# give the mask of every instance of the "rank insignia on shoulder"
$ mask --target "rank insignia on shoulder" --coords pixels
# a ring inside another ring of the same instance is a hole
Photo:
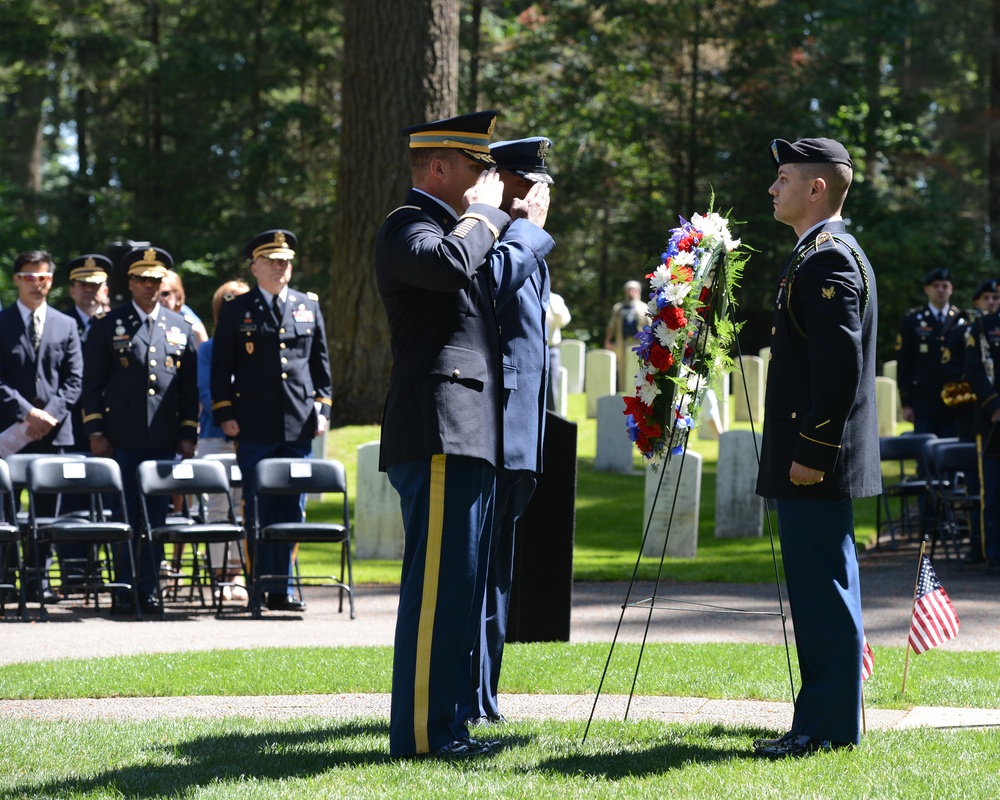
[[[832,236],[827,232],[821,232],[817,237],[815,243],[817,248],[826,244],[832,240]]]
[[[822,287],[821,292],[823,298],[829,300],[834,299],[836,291],[834,286],[827,287]]]
[[[943,364],[951,362],[951,353],[950,348],[946,347],[942,349],[941,362]]]
[[[973,347],[976,345],[976,341],[971,331],[972,330],[967,330],[966,333],[965,343],[967,347]]]
[[[311,291],[306,293],[308,299],[314,301],[318,301],[319,299],[318,295],[315,293]]]

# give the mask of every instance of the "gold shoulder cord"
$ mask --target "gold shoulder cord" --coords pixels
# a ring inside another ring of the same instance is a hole
[[[786,281],[787,293],[786,301],[789,317],[794,328],[803,338],[807,337],[805,330],[795,316],[792,303],[792,287],[795,274],[802,261],[814,250],[818,250],[818,239],[809,245],[803,248],[790,267]],[[847,248],[852,255],[859,269],[864,287],[864,295],[862,299],[861,317],[863,317],[868,304],[870,293],[869,277],[863,260],[860,254],[855,248],[839,237],[830,235],[831,239]]]

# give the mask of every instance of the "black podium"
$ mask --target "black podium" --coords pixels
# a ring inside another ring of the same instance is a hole
[[[569,641],[572,596],[577,462],[577,425],[552,412],[547,412],[543,455],[544,469],[529,505],[519,521],[515,537],[514,568],[510,600],[506,642]]]

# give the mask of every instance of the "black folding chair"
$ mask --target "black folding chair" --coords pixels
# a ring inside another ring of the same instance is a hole
[[[21,619],[26,621],[27,613],[23,575],[23,558],[20,528],[16,522],[14,499],[14,492],[8,464],[0,459],[0,616],[5,616],[7,600],[12,595],[16,595]]]
[[[881,437],[879,441],[880,460],[898,463],[898,477],[888,484],[883,473],[881,500],[876,506],[876,535],[882,530],[881,511],[884,510],[892,547],[896,547],[896,529],[898,524],[900,535],[906,534],[909,520],[914,516],[910,506],[910,500],[915,498],[917,507],[916,512],[920,520],[920,533],[925,531],[925,501],[931,497],[924,459],[924,443],[937,437],[933,434],[906,434],[899,436]],[[894,520],[890,504],[891,499],[899,499],[899,518]],[[907,462],[915,462],[917,467],[916,474],[908,473]]]
[[[351,620],[355,618],[349,509],[346,473],[342,463],[334,460],[283,458],[261,460],[256,466],[254,476],[258,494],[338,493],[343,495],[343,523],[295,522],[280,522],[263,527],[255,520],[254,550],[259,543],[340,543],[340,576],[302,575],[296,567],[292,582],[300,591],[302,586],[323,586],[340,588],[339,612],[343,611],[344,594],[348,597]],[[287,579],[286,575],[259,575],[259,561],[251,549],[252,582],[251,598],[255,617],[261,617],[261,583],[268,580]]]
[[[938,494],[941,510],[941,516],[933,531],[931,542],[931,555],[933,559],[936,542],[940,540],[944,548],[946,558],[953,558],[949,546],[954,546],[954,557],[960,560],[960,542],[965,536],[979,535],[972,530],[973,513],[980,508],[980,497],[978,493],[969,493],[966,476],[978,472],[979,464],[976,444],[970,442],[948,444],[933,450],[937,472],[943,478]]]
[[[193,551],[200,552],[198,546],[213,543],[225,543],[223,563],[228,563],[231,545],[235,544],[244,580],[248,578],[241,545],[246,537],[243,527],[236,523],[227,472],[221,462],[202,459],[187,459],[180,461],[146,461],[139,464],[137,471],[141,518],[140,548],[149,552],[148,557],[153,561],[154,544],[190,545]],[[151,526],[147,499],[153,496],[169,496],[178,494],[197,498],[197,507],[192,516],[193,522],[187,525],[167,524],[155,527]],[[223,612],[223,587],[238,585],[231,581],[220,581],[216,579],[210,552],[206,547],[204,572],[191,578],[200,581],[206,579],[212,591],[213,605],[220,616]],[[204,509],[206,495],[223,495],[227,502],[228,513],[226,522],[206,521]],[[161,618],[165,618],[161,585],[157,580],[156,589],[161,608]],[[201,605],[206,606],[202,595]]]
[[[127,521],[118,522],[109,520],[104,508],[103,495],[117,496],[124,517],[125,500],[119,466],[113,459],[49,456],[32,459],[27,468],[27,487],[30,503],[28,524],[29,536],[35,559],[35,570],[44,571],[44,562],[38,560],[41,548],[50,544],[82,544],[91,546],[79,589],[95,595],[95,604],[99,605],[97,593],[130,590],[137,620],[141,618],[136,584],[115,581],[111,547],[116,547],[120,558],[124,554],[132,568],[131,574],[135,575],[136,558],[132,543],[132,528]],[[36,516],[37,497],[49,494],[83,494],[89,496],[89,509],[86,517],[74,516],[44,519]],[[39,592],[40,612],[43,620],[47,619],[44,592]]]

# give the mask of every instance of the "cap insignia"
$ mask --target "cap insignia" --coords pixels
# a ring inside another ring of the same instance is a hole
[[[549,141],[545,139],[542,139],[539,144],[537,155],[540,161],[544,162],[546,155],[549,148]]]

